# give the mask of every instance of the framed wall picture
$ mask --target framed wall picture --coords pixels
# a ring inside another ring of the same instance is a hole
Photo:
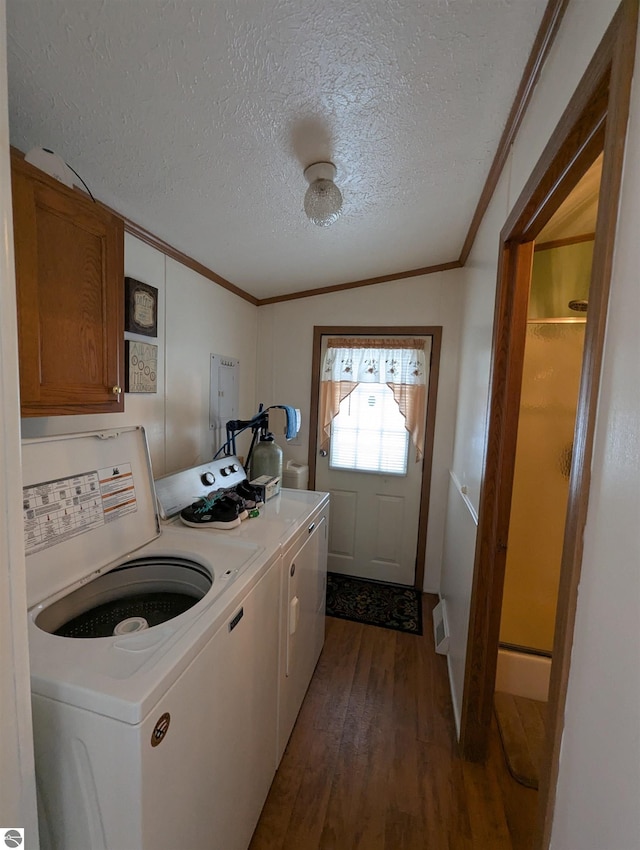
[[[125,391],[129,393],[157,393],[157,367],[158,349],[157,345],[130,340],[125,340],[125,347],[126,366],[125,375]]]
[[[154,287],[129,277],[125,277],[125,331],[157,338],[158,290]]]

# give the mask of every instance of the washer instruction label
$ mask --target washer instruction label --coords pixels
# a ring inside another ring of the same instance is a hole
[[[23,487],[23,503],[25,550],[27,555],[57,544],[63,541],[101,526],[137,509],[137,504],[131,464],[127,463],[117,466],[88,472],[62,479]]]

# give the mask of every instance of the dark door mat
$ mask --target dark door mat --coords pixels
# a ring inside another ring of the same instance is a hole
[[[409,587],[359,579],[334,573],[328,573],[327,586],[326,615],[422,636],[422,604],[420,591]]]
[[[494,695],[494,707],[501,740],[508,768],[512,776],[523,785],[534,789],[538,789],[540,763],[546,733],[545,724],[547,703],[496,691]]]

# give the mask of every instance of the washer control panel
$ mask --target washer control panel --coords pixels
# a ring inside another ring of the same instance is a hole
[[[215,490],[234,487],[246,478],[245,472],[237,456],[226,456],[202,465],[155,479],[155,487],[159,514],[162,519],[167,520],[177,515],[184,508]]]

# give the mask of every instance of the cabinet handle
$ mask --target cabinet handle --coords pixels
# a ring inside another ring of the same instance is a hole
[[[296,568],[295,563],[292,563],[290,570],[290,576],[293,577],[295,573]]]
[[[311,533],[315,527],[315,522],[312,522],[308,527],[308,533]]]
[[[121,394],[122,390],[120,386],[113,386],[112,389],[112,393],[117,395]]]

